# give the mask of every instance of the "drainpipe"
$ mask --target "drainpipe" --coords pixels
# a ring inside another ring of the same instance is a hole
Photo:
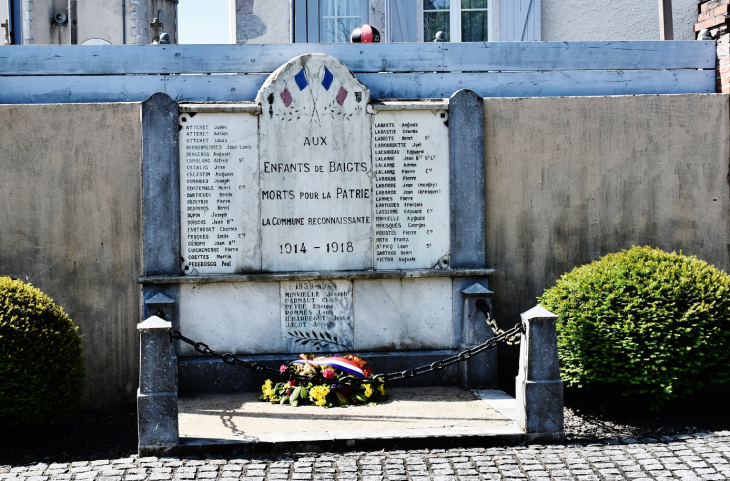
[[[77,0],[69,0],[68,5],[68,22],[70,30],[70,44],[75,46],[78,42],[77,37]]]
[[[122,6],[122,45],[126,44],[126,0],[122,0],[121,4]]]
[[[672,0],[659,0],[660,37],[661,40],[674,40],[673,31]]]

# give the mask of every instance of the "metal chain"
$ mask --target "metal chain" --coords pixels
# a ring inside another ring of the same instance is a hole
[[[178,331],[174,331],[171,335],[172,340],[179,340],[192,346],[199,353],[219,358],[225,363],[230,364],[240,365],[258,372],[285,379],[318,384],[334,384],[351,386],[365,384],[384,384],[385,382],[412,377],[443,369],[453,364],[467,360],[484,351],[496,347],[498,342],[511,343],[518,343],[524,326],[519,322],[514,327],[495,336],[484,343],[451,356],[429,364],[420,366],[412,369],[384,374],[377,374],[364,378],[358,378],[350,376],[342,376],[335,378],[326,378],[320,374],[309,376],[305,376],[287,372],[283,372],[257,363],[253,363],[242,360],[232,353],[220,353],[211,349],[207,344],[189,339]]]
[[[495,319],[491,315],[488,304],[482,299],[478,299],[475,304],[476,308],[480,311],[485,314],[486,320],[487,325],[491,328],[495,336],[502,335],[505,331],[499,328]],[[521,332],[504,341],[508,345],[515,345],[519,344],[522,330]]]

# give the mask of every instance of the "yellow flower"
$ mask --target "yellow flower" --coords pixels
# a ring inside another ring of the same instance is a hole
[[[369,398],[373,393],[373,391],[370,384],[363,384],[364,389],[365,387],[365,391],[364,393],[367,398]]]
[[[271,380],[266,380],[263,386],[262,387],[262,392],[265,397],[266,398],[270,398],[273,396],[274,392],[272,382]]]
[[[325,406],[327,402],[325,397],[330,393],[330,388],[325,386],[314,386],[309,391],[309,399],[314,402],[318,406]]]
[[[385,391],[384,386],[383,384],[379,384],[377,388],[379,393],[382,395],[385,395]]]

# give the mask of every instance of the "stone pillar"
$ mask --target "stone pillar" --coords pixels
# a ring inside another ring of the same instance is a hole
[[[717,46],[716,83],[716,93],[730,93],[730,31],[728,21],[730,17],[730,0],[711,0],[703,2],[699,7],[698,21],[694,26],[694,30],[698,40],[707,39],[715,39]]]
[[[484,129],[485,125],[483,99],[472,91],[463,89],[456,92],[449,100],[449,141],[450,169],[451,241],[450,268],[485,268],[486,232],[484,146]]]
[[[491,297],[493,292],[478,283],[460,291],[463,297],[462,326],[461,341],[458,347],[460,352],[483,343],[494,335],[491,328],[486,324],[486,315],[477,306],[477,302],[481,301],[491,314]],[[495,388],[497,380],[497,354],[496,349],[491,349],[479,354],[475,357],[459,364],[461,385],[465,388]]]
[[[138,419],[139,452],[140,456],[162,453],[178,444],[179,440],[177,392],[175,387],[174,372],[170,346],[170,335],[171,323],[156,316],[152,316],[137,326],[140,336],[140,380],[137,399]]]
[[[516,379],[517,423],[522,430],[534,436],[529,436],[531,441],[559,441],[564,439],[563,384],[560,378],[557,343],[556,326],[557,316],[539,305],[521,315],[522,321],[526,328],[520,343],[520,353],[518,375]]]

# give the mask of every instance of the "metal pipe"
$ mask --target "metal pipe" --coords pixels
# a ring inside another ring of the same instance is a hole
[[[8,21],[7,19],[8,25],[8,40],[9,44],[14,44],[14,26],[13,28],[14,23],[13,18],[14,13],[13,6],[13,0],[7,0],[8,8]]]
[[[75,46],[78,42],[77,37],[77,0],[68,0],[68,23],[70,31],[70,44]]]
[[[122,45],[126,44],[126,0],[121,0],[122,6]]]
[[[673,31],[672,0],[659,0],[659,10],[660,32],[660,40],[674,40]]]

